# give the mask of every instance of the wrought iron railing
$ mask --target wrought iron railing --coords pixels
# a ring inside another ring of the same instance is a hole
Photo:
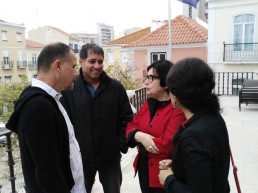
[[[246,79],[251,79],[251,80],[255,78],[254,72],[216,72],[215,75],[215,80],[216,84],[214,89],[214,93],[220,95],[238,95],[239,90],[242,88],[243,82]]]
[[[16,191],[15,182],[16,178],[14,174],[14,167],[15,163],[14,163],[12,151],[13,151],[12,146],[12,141],[11,136],[12,132],[6,129],[5,129],[1,132],[0,133],[0,137],[5,136],[6,140],[4,143],[1,143],[1,147],[0,148],[6,148],[7,156],[8,154],[8,159],[7,163],[9,168],[9,179],[11,186],[11,193],[17,193]],[[2,186],[0,183],[0,193],[1,191]],[[5,147],[2,147],[3,146]]]
[[[17,67],[18,69],[22,69],[27,68],[27,61],[17,61]]]
[[[147,98],[146,92],[146,88],[144,87],[140,88],[135,90],[135,95],[131,98],[130,99],[131,104],[135,107],[138,112],[143,103]]]
[[[32,61],[29,61],[28,64],[28,68],[31,69],[37,69],[37,63]]]
[[[6,61],[2,61],[2,67],[3,69],[7,69],[8,70],[13,68],[13,61],[10,61],[9,59]]]
[[[253,62],[257,63],[258,61],[258,43],[241,43],[229,44],[225,44],[225,42],[223,42],[224,47],[223,56],[223,61],[226,62],[242,62],[240,63],[249,62]]]

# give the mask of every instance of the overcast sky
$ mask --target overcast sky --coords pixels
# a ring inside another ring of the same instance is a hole
[[[26,30],[31,30],[31,29],[47,25],[57,27],[69,33],[78,32],[97,32],[97,23],[104,23],[113,26],[117,33],[118,33],[125,29],[136,27],[146,28],[150,26],[152,20],[164,20],[168,19],[168,0],[74,0],[70,1],[64,0],[9,0],[5,0],[1,3],[0,14],[0,19],[12,23],[24,23]],[[172,20],[176,16],[182,13],[182,4],[176,0],[171,0],[171,16]]]

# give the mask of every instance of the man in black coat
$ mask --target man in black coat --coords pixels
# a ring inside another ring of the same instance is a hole
[[[126,153],[128,149],[125,136],[125,129],[128,122],[132,119],[133,115],[126,91],[120,82],[109,77],[103,70],[104,51],[100,46],[90,43],[92,44],[85,44],[80,51],[80,59],[79,61],[81,66],[80,73],[75,82],[74,89],[71,91],[66,91],[62,93],[63,96],[61,101],[69,114],[74,126],[75,134],[80,146],[82,156],[84,171],[86,188],[88,193],[91,192],[95,179],[96,173],[98,170],[100,182],[101,182],[105,193],[119,193],[122,180],[122,175],[120,162],[121,156],[121,152]]]
[[[65,118],[59,108],[56,97],[59,97],[62,90],[72,88],[76,75],[75,69],[77,60],[75,55],[68,45],[61,43],[53,43],[44,47],[38,58],[38,72],[37,79],[32,79],[32,85],[28,87],[23,91],[15,105],[15,109],[6,125],[7,128],[18,134],[21,156],[21,160],[26,190],[27,193],[70,193],[75,183],[73,177],[70,165],[69,133]]]

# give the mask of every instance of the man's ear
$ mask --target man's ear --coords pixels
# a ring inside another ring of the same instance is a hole
[[[79,65],[82,66],[83,61],[84,60],[80,58],[79,61]]]
[[[62,70],[61,69],[61,61],[59,60],[55,60],[54,65],[54,69],[56,69],[58,71]]]

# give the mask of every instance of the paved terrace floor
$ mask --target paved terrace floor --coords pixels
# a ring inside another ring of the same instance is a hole
[[[222,115],[226,122],[228,129],[230,141],[231,148],[234,160],[238,168],[238,175],[242,192],[245,193],[258,193],[258,125],[258,104],[250,104],[247,106],[243,103],[241,112],[239,112],[238,103],[238,96],[222,96],[220,98],[221,106],[223,109]],[[134,158],[136,154],[136,149],[130,149],[129,152],[122,157],[122,162],[123,182],[121,188],[121,193],[140,193],[140,190],[137,175],[134,179],[134,174],[132,165]],[[232,167],[231,168],[229,178],[231,189],[231,193],[237,193],[236,187],[233,174]],[[103,193],[102,187],[96,177],[96,182],[93,189],[92,193]]]
[[[239,112],[238,105],[238,96],[220,96],[221,106],[224,110],[222,114],[227,124],[230,140],[231,147],[235,163],[238,168],[238,174],[241,187],[243,193],[258,193],[258,125],[258,104],[251,104],[247,106],[244,104],[242,104],[242,110],[243,111]],[[127,154],[123,155],[121,163],[122,163],[123,181],[121,189],[121,193],[140,193],[140,190],[138,180],[138,176],[134,177],[134,174],[132,165],[134,158],[136,154],[136,149],[129,149],[129,152]],[[231,189],[231,193],[237,193],[232,170],[232,166],[231,169],[229,178]],[[97,177],[93,189],[92,193],[104,193]],[[10,192],[10,182],[1,189],[2,193]],[[23,190],[19,190],[18,193],[24,192]]]

